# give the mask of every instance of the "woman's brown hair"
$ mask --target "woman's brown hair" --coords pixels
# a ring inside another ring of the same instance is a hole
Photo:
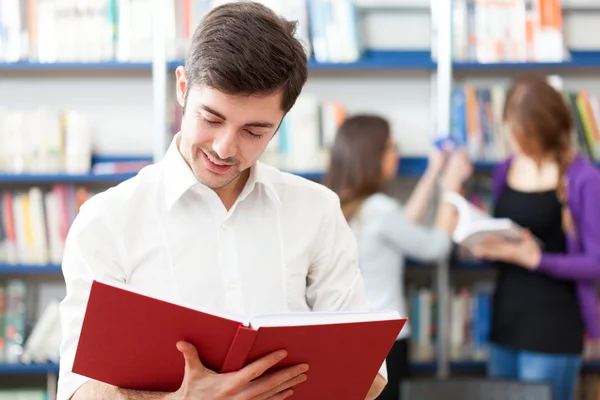
[[[559,200],[563,205],[564,224],[565,228],[571,228],[570,217],[566,206],[567,198],[567,187],[566,172],[572,158],[571,136],[573,127],[573,121],[571,113],[562,95],[541,76],[525,76],[515,80],[507,94],[503,115],[503,119],[507,123],[519,145],[528,156],[539,159],[549,154],[553,156],[559,168],[559,175],[557,185],[557,193]]]
[[[386,183],[382,171],[382,159],[388,146],[390,135],[390,126],[388,121],[381,117],[373,115],[356,115],[346,119],[338,129],[331,151],[330,165],[323,183],[339,195],[341,202],[342,210],[347,220],[351,219],[359,209],[363,201],[369,196],[375,193],[384,191]]]

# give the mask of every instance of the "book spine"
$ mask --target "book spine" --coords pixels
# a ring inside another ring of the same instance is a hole
[[[234,372],[239,370],[243,367],[249,353],[253,346],[259,331],[240,325],[230,347],[222,367],[221,372],[222,373]]]

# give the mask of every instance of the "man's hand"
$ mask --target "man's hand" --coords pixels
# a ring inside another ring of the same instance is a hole
[[[284,351],[279,351],[272,353],[233,373],[218,374],[204,367],[200,360],[196,349],[192,344],[185,342],[177,342],[177,348],[184,355],[185,363],[185,370],[183,382],[179,390],[166,398],[170,400],[180,400],[197,399],[210,400],[214,399],[259,400],[279,400],[287,398],[293,394],[292,387],[306,380],[308,376],[304,374],[308,369],[308,365],[300,364],[283,369],[267,376],[262,377],[263,373],[283,359],[288,354]]]
[[[381,393],[385,387],[387,383],[387,381],[380,375],[378,373],[369,391],[365,400],[372,400],[377,398]]]

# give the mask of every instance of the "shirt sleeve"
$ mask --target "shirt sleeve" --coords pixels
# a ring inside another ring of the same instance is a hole
[[[314,311],[372,311],[367,298],[363,280],[358,267],[358,252],[356,240],[342,213],[337,195],[334,200],[328,203],[326,213],[315,241],[313,256],[307,279],[307,301]],[[387,369],[385,359],[378,373],[387,381]]]
[[[396,247],[399,253],[404,255],[413,260],[425,262],[431,262],[445,259],[449,254],[452,248],[452,242],[449,236],[440,230],[434,228],[430,228],[411,221],[405,217],[402,207],[398,206],[386,214],[382,221],[380,234],[382,238]]]
[[[118,237],[110,230],[98,204],[92,198],[81,208],[70,229],[66,240],[62,266],[66,287],[66,296],[60,305],[61,330],[62,334],[60,352],[60,368],[57,392],[57,400],[65,400],[70,399],[76,390],[90,379],[72,372],[72,368],[92,281],[97,278],[111,277],[123,281],[125,275],[119,267],[118,256],[120,252],[118,248]]]
[[[539,263],[538,271],[561,279],[584,280],[597,280],[600,276],[600,207],[598,207],[598,200],[600,197],[600,180],[594,179],[582,184],[580,193],[581,197],[580,212],[582,216],[581,220],[576,228],[578,238],[581,242],[582,246],[582,251],[574,254],[559,254],[543,253]]]

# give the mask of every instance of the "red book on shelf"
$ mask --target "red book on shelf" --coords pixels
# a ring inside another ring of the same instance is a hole
[[[364,399],[383,362],[406,321],[395,312],[357,313],[296,313],[258,316],[246,321],[240,318],[225,317],[152,297],[123,284],[93,281],[72,372],[123,388],[139,390],[176,391],[183,380],[184,365],[183,356],[176,348],[177,341],[184,340],[194,344],[204,365],[217,372],[232,372],[273,351],[286,348],[288,356],[271,370],[301,363],[309,363],[308,379],[294,388],[295,399]]]

